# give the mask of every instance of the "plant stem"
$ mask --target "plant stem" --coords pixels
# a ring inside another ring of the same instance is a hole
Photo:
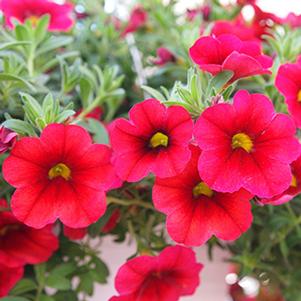
[[[105,92],[103,95],[99,95],[93,102],[78,115],[76,119],[78,121],[82,120],[83,118],[99,105],[100,105],[102,101],[106,96]]]
[[[126,200],[120,199],[113,197],[107,197],[107,203],[110,204],[116,204],[124,206],[132,206],[134,205],[142,207],[147,209],[151,209],[154,210],[154,208],[152,205],[152,204],[136,199],[130,200]]]

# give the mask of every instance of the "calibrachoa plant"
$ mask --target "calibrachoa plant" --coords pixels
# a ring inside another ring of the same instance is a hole
[[[0,38],[0,160],[1,168],[0,191],[0,298],[4,301],[86,301],[93,295],[95,284],[106,284],[112,263],[103,261],[102,252],[110,238],[117,243],[130,243],[135,246],[135,253],[124,261],[114,276],[116,292],[102,298],[111,301],[176,301],[195,293],[201,283],[204,258],[198,256],[200,247],[207,249],[209,257],[214,260],[214,248],[225,249],[237,279],[228,289],[232,301],[300,301],[301,265],[301,148],[300,139],[301,111],[301,17],[292,12],[285,19],[264,11],[252,0],[224,6],[217,1],[210,1],[178,14],[175,1],[139,1],[108,14],[108,1],[86,0],[63,1],[41,0],[0,0],[2,15]],[[257,295],[248,296],[240,282],[246,275],[259,281]],[[255,13],[252,19],[245,18],[245,5]]]

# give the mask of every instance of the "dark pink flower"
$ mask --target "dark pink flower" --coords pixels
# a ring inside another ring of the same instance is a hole
[[[190,56],[195,63],[199,66],[201,70],[211,73],[213,76],[225,70],[229,70],[234,72],[233,76],[229,82],[233,82],[238,79],[251,76],[263,74],[272,74],[267,68],[271,67],[272,63],[272,58],[262,54],[259,44],[255,42],[245,41],[241,41],[237,36],[226,34],[218,37],[208,36],[199,38],[190,49]]]
[[[71,228],[67,226],[64,226],[63,231],[64,235],[67,237],[71,240],[80,240],[84,238],[87,234],[88,228]]]
[[[246,25],[245,21],[242,20],[242,18],[238,18],[233,21],[227,20],[219,20],[215,21],[211,31],[211,34],[217,37],[225,34],[229,34],[237,36],[240,40],[245,41],[251,41],[260,43],[260,40],[256,37],[252,28]]]
[[[73,25],[74,21],[71,16],[73,9],[73,4],[69,3],[63,4],[58,4],[52,1],[46,0],[1,0],[0,5],[2,11],[5,17],[6,25],[10,28],[14,27],[12,20],[16,18],[19,22],[24,23],[28,19],[33,23],[31,24],[36,25],[37,21],[44,15],[48,14],[50,17],[50,23],[48,29],[50,31],[69,31]]]
[[[299,157],[301,148],[295,134],[297,129],[290,117],[284,114],[277,114],[274,110],[272,102],[265,96],[261,94],[250,94],[246,91],[240,91],[235,94],[233,104],[225,103],[214,105],[206,109],[199,118],[195,127],[195,137],[202,151],[199,161],[199,173],[204,182],[214,190],[222,192],[234,192],[242,188],[257,196],[264,198],[270,198],[288,189],[292,181],[292,175],[290,164]]]
[[[251,206],[249,200],[254,196],[242,189],[234,193],[222,193],[211,190],[202,180],[199,175],[198,168],[198,162],[201,151],[197,146],[190,145],[192,156],[190,161],[182,173],[174,177],[164,179],[156,178],[155,184],[153,190],[153,199],[155,208],[167,215],[166,225],[169,234],[176,242],[191,246],[198,246],[203,244],[214,235],[219,238],[225,240],[235,240],[250,227],[252,220]]]
[[[188,145],[192,137],[193,122],[188,112],[183,108],[179,106],[173,106],[167,107],[155,99],[149,99],[135,105],[129,112],[130,121],[122,118],[117,119],[111,127],[110,131],[110,135],[113,151],[113,162],[115,166],[117,174],[125,181],[134,182],[141,180],[151,172],[160,177],[167,177],[176,175],[184,169],[186,164],[190,158],[190,152]]]
[[[288,110],[294,119],[298,128],[301,128],[301,56],[295,64],[288,63],[280,66],[276,78],[275,84],[277,88],[285,98],[285,101],[288,107]]]
[[[175,62],[176,60],[176,59],[173,53],[166,48],[162,47],[161,47],[157,49],[157,58],[152,62],[155,64],[161,66],[166,64],[170,62]]]
[[[15,268],[20,267],[26,264],[35,264],[47,261],[53,253],[58,247],[58,238],[53,234],[53,230],[51,225],[41,229],[37,229],[31,228],[19,222],[10,211],[0,211],[0,266],[5,266],[11,268]],[[7,208],[6,201],[2,199],[0,202],[0,209]]]
[[[15,144],[17,136],[17,133],[14,132],[2,126],[1,128],[0,126],[0,154],[5,152]]]
[[[123,37],[124,37],[129,33],[137,31],[137,30],[145,25],[147,21],[148,15],[146,11],[141,7],[136,7],[131,13],[129,21],[126,27],[123,31],[121,35]]]
[[[24,271],[23,267],[11,268],[1,265],[0,266],[0,297],[4,297],[8,295],[9,292],[15,285],[23,276]]]
[[[52,224],[59,218],[66,225],[73,228],[83,228],[95,222],[104,214],[106,209],[105,192],[110,189],[119,185],[121,181],[117,177],[111,162],[112,151],[107,145],[93,144],[90,136],[84,128],[76,125],[51,124],[42,130],[40,138],[26,137],[17,141],[9,156],[3,163],[3,174],[7,182],[16,188],[11,200],[12,211],[19,220],[32,227],[41,228],[48,224]]]
[[[266,199],[262,199],[258,202],[262,204],[280,205],[284,203],[288,202],[301,193],[301,157],[298,158],[298,159],[291,164],[291,169],[293,177],[289,188],[282,193],[273,197],[274,198]]]
[[[115,281],[115,286],[120,296],[111,298],[110,301],[177,301],[182,296],[192,295],[200,282],[199,274],[203,266],[197,263],[195,253],[190,249],[180,246],[166,247],[158,256],[141,256],[130,260],[121,267],[118,272]]]

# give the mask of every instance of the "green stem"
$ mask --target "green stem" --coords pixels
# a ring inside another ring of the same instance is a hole
[[[30,79],[31,78],[34,76],[34,67],[35,51],[35,45],[32,45],[30,51],[28,58],[27,65]]]
[[[81,120],[94,109],[101,104],[104,99],[105,99],[106,95],[105,92],[103,95],[100,95],[86,108],[77,116],[76,121],[80,121]]]
[[[107,203],[110,204],[116,204],[124,206],[134,206],[134,205],[142,207],[147,209],[151,209],[154,210],[154,208],[152,205],[152,204],[136,199],[130,200],[125,200],[112,197],[107,197]]]

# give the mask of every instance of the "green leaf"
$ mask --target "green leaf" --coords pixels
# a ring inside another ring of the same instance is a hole
[[[43,264],[39,264],[34,266],[35,275],[38,283],[44,283],[46,270],[46,265],[44,262]]]
[[[36,92],[36,90],[34,86],[27,81],[20,77],[12,74],[4,73],[0,73],[0,81],[16,81],[20,82],[30,89],[32,92]]]
[[[45,281],[46,286],[47,286],[60,290],[67,290],[71,289],[71,284],[70,280],[59,275],[55,274],[51,274],[52,275],[48,275],[50,276],[46,278],[46,283]]]
[[[55,299],[53,297],[45,295],[41,295],[39,299],[39,301],[54,301]]]
[[[54,50],[65,46],[72,43],[73,42],[73,38],[72,37],[64,36],[52,36],[37,50],[36,55],[37,56],[39,56],[46,53]]]
[[[0,51],[7,49],[17,47],[15,46],[19,46],[28,45],[32,43],[28,41],[21,41],[19,42],[13,42],[1,43],[0,47]]]
[[[37,286],[35,282],[32,280],[27,278],[23,278],[25,279],[20,280],[13,289],[10,293],[13,295],[20,295],[30,291],[36,290]]]
[[[215,96],[212,92],[213,88],[218,94],[225,85],[232,77],[234,73],[233,71],[222,71],[211,79],[208,86],[206,93],[207,97],[214,96]]]
[[[88,229],[89,234],[93,237],[96,237],[100,232],[103,227],[108,221],[110,218],[112,214],[115,209],[114,206],[110,206],[106,211],[104,215],[95,223],[91,225]]]
[[[49,24],[50,18],[49,14],[45,15],[39,20],[37,25],[35,29],[35,39],[37,43],[41,42],[45,37],[48,31],[47,30]]]
[[[88,294],[90,296],[92,296],[93,292],[94,285],[93,276],[90,271],[89,272],[82,275],[80,275],[80,282],[77,289],[82,292],[84,292]]]
[[[101,122],[96,120],[92,118],[88,118],[87,120],[88,126],[88,130],[92,133],[94,137],[94,141],[97,143],[109,145],[109,136],[107,131],[105,127]]]
[[[57,266],[51,271],[51,275],[57,275],[63,277],[65,277],[73,273],[76,269],[77,268],[75,264],[76,263],[63,263]]]
[[[30,41],[32,40],[31,37],[30,33],[26,27],[26,26],[18,24],[15,28],[16,37],[18,41]]]
[[[22,120],[14,119],[8,119],[10,120],[6,120],[2,125],[7,128],[8,128],[17,133],[21,135],[27,136],[36,136],[36,134],[34,128],[28,123]]]
[[[146,86],[142,85],[141,88],[149,94],[149,95],[162,102],[166,101],[166,99],[164,95],[155,89],[148,86]]]
[[[95,281],[96,281],[99,283],[105,283],[107,282],[107,278],[109,275],[109,271],[107,266],[100,258],[96,257],[94,257],[92,262],[95,264],[95,269],[90,271]]]

